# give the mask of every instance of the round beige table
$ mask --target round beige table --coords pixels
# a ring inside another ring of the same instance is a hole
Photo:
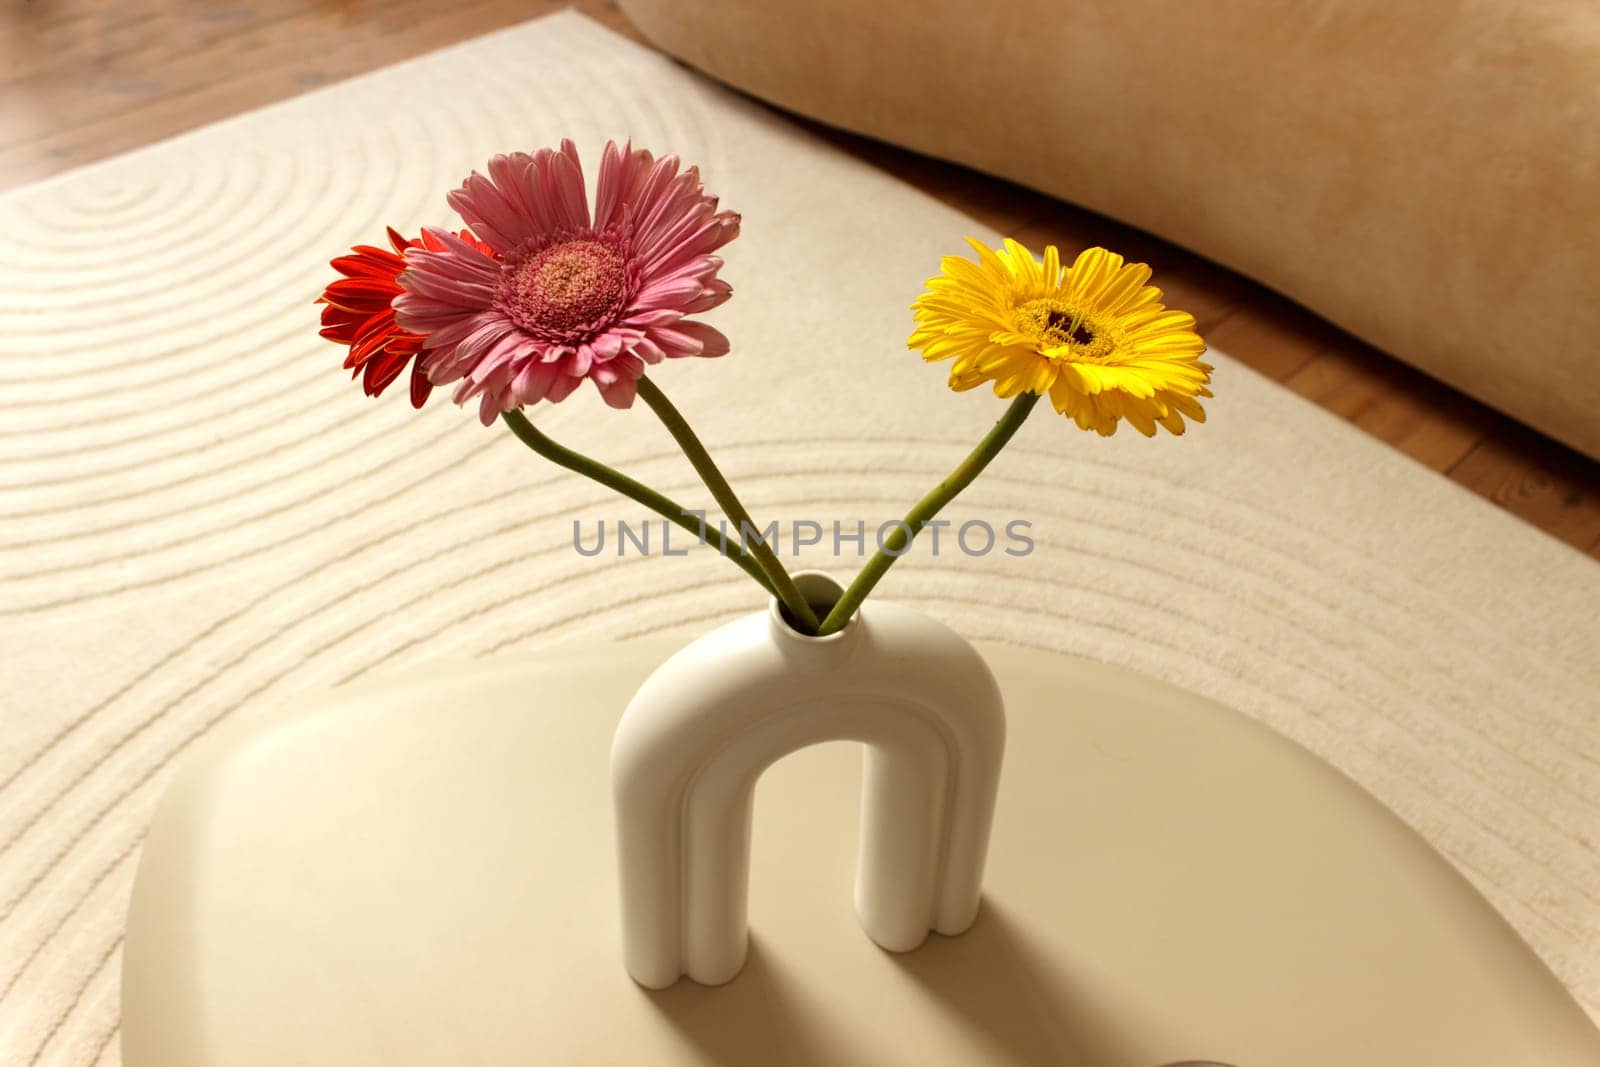
[[[610,735],[629,695],[673,645],[640,642],[459,666],[311,697],[285,710],[243,717],[190,758],[160,808],[145,847],[129,915],[123,981],[125,1067],[482,1067],[582,1064],[1068,1065],[1138,1067],[1207,1060],[1245,1067],[1593,1067],[1600,1062],[1600,1033],[1538,959],[1453,869],[1367,795],[1314,757],[1240,715],[1181,690],[1102,664],[1002,647],[984,648],[1005,693],[1010,733],[981,916],[971,932],[892,956],[862,934],[851,907],[861,749],[848,743],[819,746],[780,761],[758,787],[750,904],[752,946],[748,966],[730,985],[647,991],[630,981],[620,961],[608,769]]]

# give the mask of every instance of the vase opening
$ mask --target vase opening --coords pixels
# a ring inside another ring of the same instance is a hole
[[[797,589],[819,619],[825,618],[843,594],[845,589],[827,573],[819,571],[801,571],[794,574],[793,579]],[[859,612],[838,632],[827,637],[818,637],[804,633],[797,625],[788,609],[776,598],[772,598],[772,613],[793,636],[810,641],[828,641],[852,629],[859,617]]]

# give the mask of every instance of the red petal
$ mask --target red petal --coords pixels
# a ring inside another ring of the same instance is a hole
[[[391,245],[396,253],[403,253],[405,249],[420,243],[415,239],[405,238],[392,227],[386,227],[386,232]]]
[[[403,259],[393,253],[368,246],[358,246],[352,254],[343,255],[330,261],[330,265],[341,274],[349,276],[393,278],[404,266]]]
[[[403,356],[397,357],[385,352],[383,355],[366,363],[363,381],[364,391],[371,396],[377,396],[393,382],[405,368],[408,357]]]
[[[413,363],[410,384],[410,398],[413,408],[421,409],[431,393],[432,386],[422,369],[420,358]]]

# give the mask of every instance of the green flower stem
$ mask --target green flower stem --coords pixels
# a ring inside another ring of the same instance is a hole
[[[687,422],[655,384],[644,375],[638,379],[638,394],[653,410],[676,441],[727,517],[741,533],[740,542],[744,541],[743,533],[748,529],[757,533],[748,549],[769,581],[768,586],[805,633],[815,634],[819,624],[816,616],[771,548],[760,535],[760,531]]]
[[[776,594],[763,570],[743,552],[732,549],[722,532],[698,520],[678,503],[600,462],[556,443],[533,425],[519,408],[502,413],[502,418],[516,436],[533,451],[560,466],[589,478],[614,491],[639,503],[691,533],[733,561],[771,593]]]
[[[908,549],[911,542],[934,517],[978,476],[1006,445],[1026,420],[1039,399],[1039,394],[1028,392],[1017,396],[1002,417],[973,450],[942,482],[916,505],[884,540],[880,548],[845,591],[824,620],[818,634],[823,637],[842,629],[893,564]]]

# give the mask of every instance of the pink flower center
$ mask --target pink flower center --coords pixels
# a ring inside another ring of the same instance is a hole
[[[522,328],[543,333],[560,333],[597,325],[620,305],[626,286],[625,260],[605,243],[587,237],[556,242],[534,254],[506,263],[498,295],[501,308]]]

